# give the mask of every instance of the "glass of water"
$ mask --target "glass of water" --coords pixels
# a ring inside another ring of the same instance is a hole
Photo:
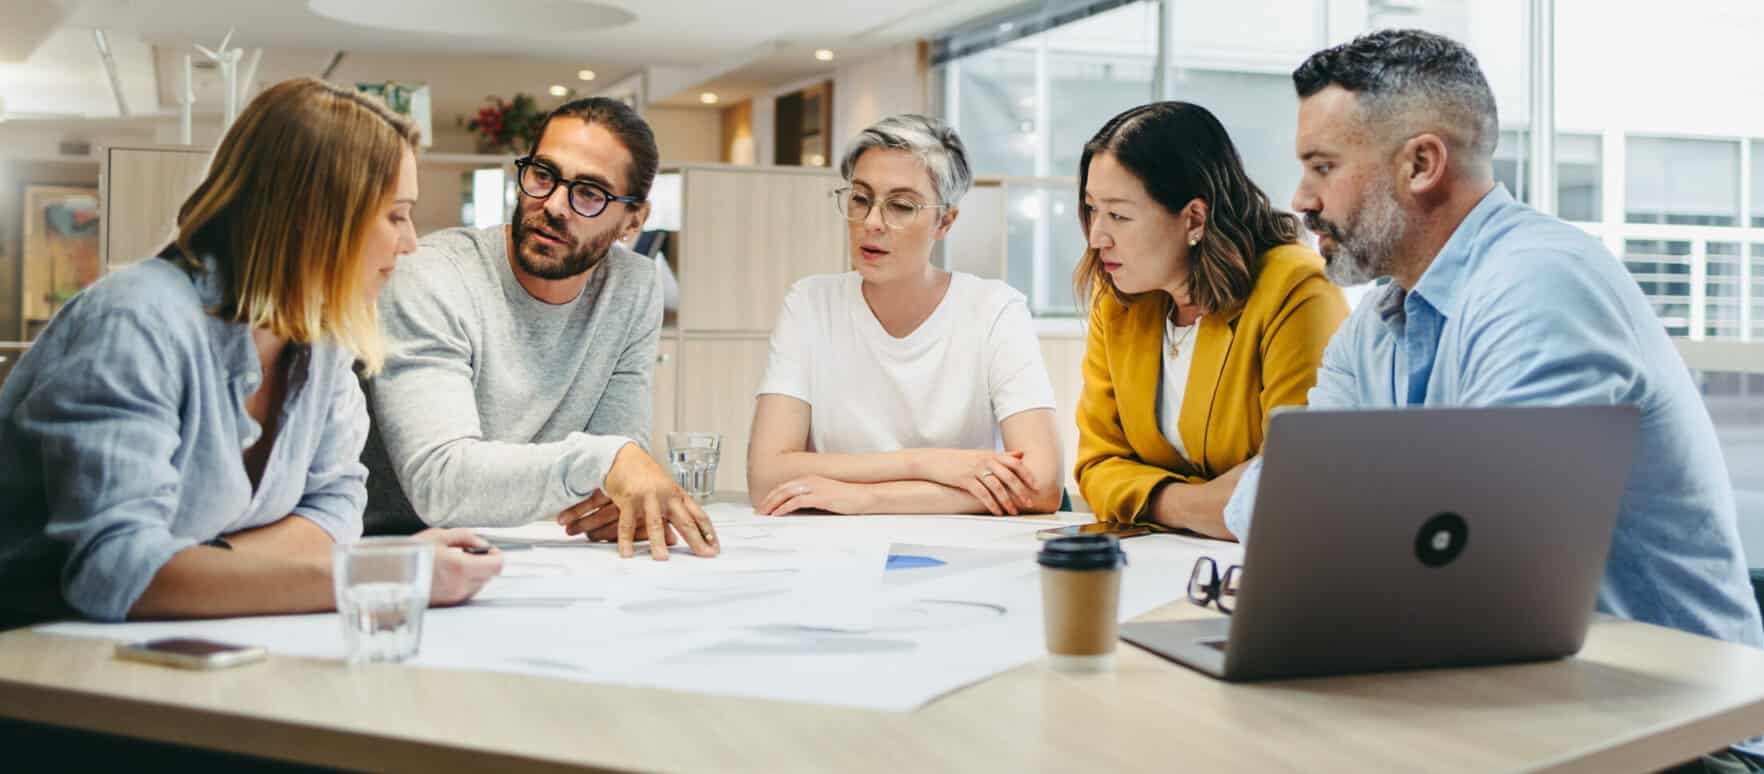
[[[720,434],[709,432],[673,432],[668,434],[668,448],[672,472],[678,484],[701,505],[712,495],[715,489],[717,467],[720,459]]]
[[[351,663],[404,661],[416,655],[421,640],[422,617],[430,596],[435,544],[409,538],[368,538],[352,543],[333,546],[333,576],[336,604],[340,615],[347,659]]]

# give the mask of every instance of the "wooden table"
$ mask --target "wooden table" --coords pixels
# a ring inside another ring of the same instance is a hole
[[[1235,685],[1223,684],[1124,644],[1115,673],[1077,675],[1054,672],[1038,661],[940,699],[914,713],[883,713],[506,675],[373,665],[353,669],[333,662],[276,656],[261,664],[204,674],[114,660],[111,643],[18,631],[0,634],[0,717],[323,766],[402,770],[451,770],[902,771],[1511,771],[1613,772],[1655,770],[1764,730],[1764,652],[1637,623],[1600,617],[1578,658],[1538,664]],[[1143,620],[1212,615],[1182,601],[1154,612]]]

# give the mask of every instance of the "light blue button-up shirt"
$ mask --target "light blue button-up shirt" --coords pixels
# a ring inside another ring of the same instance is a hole
[[[1625,487],[1598,601],[1600,611],[1729,641],[1764,647],[1764,635],[1737,532],[1734,495],[1713,426],[1689,373],[1637,283],[1599,241],[1579,229],[1517,203],[1498,185],[1467,215],[1410,293],[1393,282],[1374,289],[1328,344],[1308,405],[1329,410],[1412,406],[1520,406],[1635,404],[1642,411],[1636,456]],[[1228,528],[1240,538],[1248,535],[1260,468],[1259,460],[1245,471],[1224,514]]]
[[[221,320],[205,311],[222,297],[214,271],[197,279],[169,260],[154,258],[115,273],[77,295],[61,310],[0,387],[0,604],[17,614],[54,614],[57,601],[98,620],[122,620],[162,565],[183,549],[222,535],[269,524],[293,514],[308,518],[340,542],[360,536],[366,472],[359,459],[369,423],[349,353],[329,343],[295,348],[280,425],[258,486],[253,489],[241,455],[262,433],[244,406],[264,377],[249,327]]]

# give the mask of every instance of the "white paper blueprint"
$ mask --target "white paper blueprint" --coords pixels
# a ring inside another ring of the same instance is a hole
[[[550,523],[479,531],[499,543],[532,546],[505,552],[505,571],[467,606],[426,611],[420,654],[411,663],[430,667],[514,672],[548,677],[905,712],[950,692],[1044,655],[1036,530],[1051,526],[1046,520],[937,516],[761,517],[746,508],[713,505],[709,510],[724,550],[718,558],[701,559],[679,549],[668,562],[653,562],[642,549],[633,559],[620,559],[612,544],[588,544]],[[59,623],[38,628],[53,633],[134,641],[170,636],[200,637],[263,646],[278,654],[341,660],[342,640],[337,615],[328,614],[121,624]],[[1124,621],[1182,596],[1193,561],[1204,554],[1232,563],[1242,555],[1237,545],[1173,536],[1146,536],[1123,542],[1130,561],[1123,582],[1120,616]]]

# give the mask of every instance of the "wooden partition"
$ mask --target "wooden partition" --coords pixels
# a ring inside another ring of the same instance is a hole
[[[809,275],[845,271],[848,267],[844,221],[834,207],[829,193],[840,185],[840,177],[827,169],[693,164],[664,170],[681,174],[681,229],[669,259],[679,279],[678,325],[663,332],[663,361],[657,364],[654,450],[665,456],[666,439],[662,428],[719,432],[723,436],[717,486],[721,490],[746,490],[745,459],[755,391],[765,370],[770,332],[784,298],[794,281]]]
[[[104,149],[100,180],[101,228],[101,261],[107,272],[132,264],[150,256],[166,244],[173,234],[178,210],[206,173],[212,150],[201,146],[172,145],[168,146],[117,146]]]

